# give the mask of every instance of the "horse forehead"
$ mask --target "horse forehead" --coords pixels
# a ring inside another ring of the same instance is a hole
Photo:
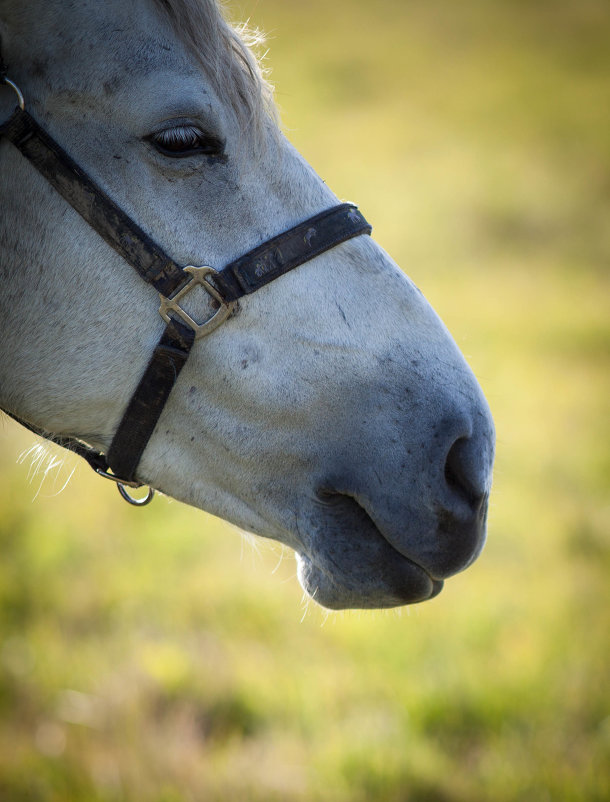
[[[66,4],[64,0],[42,0],[42,2],[29,2],[21,13],[11,15],[2,8],[1,18],[8,26],[9,34],[14,31],[14,42],[21,52],[20,56],[36,68],[39,76],[52,80],[53,74],[59,81],[64,72],[84,83],[102,72],[118,82],[147,74],[152,70],[192,67],[190,56],[172,29],[168,19],[158,13],[154,0],[135,0],[129,3],[107,0],[103,3],[93,0]]]

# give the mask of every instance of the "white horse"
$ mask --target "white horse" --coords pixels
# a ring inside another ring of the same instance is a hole
[[[297,552],[300,582],[314,600],[330,608],[395,606],[423,600],[439,593],[443,580],[471,564],[484,542],[494,443],[493,423],[482,392],[446,329],[415,286],[369,236],[359,236],[317,257],[241,301],[237,312],[217,331],[195,344],[140,461],[137,478],[170,496],[213,513],[246,530],[281,541]],[[20,87],[32,115],[111,198],[180,264],[223,265],[274,235],[337,203],[336,197],[279,132],[266,83],[243,38],[224,21],[214,0],[78,0],[0,0],[1,51],[11,79]],[[156,291],[142,281],[9,142],[0,139],[0,321],[0,406],[50,433],[76,437],[106,451],[163,328]],[[16,98],[8,86],[0,87],[0,123],[9,117]],[[199,298],[192,311],[205,317],[209,301]]]

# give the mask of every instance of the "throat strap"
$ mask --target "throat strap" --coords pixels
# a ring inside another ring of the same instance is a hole
[[[114,475],[134,481],[137,467],[172,389],[188,357],[194,341],[194,331],[178,321],[171,321],[167,326],[135,391],[125,411],[107,454],[107,461]]]

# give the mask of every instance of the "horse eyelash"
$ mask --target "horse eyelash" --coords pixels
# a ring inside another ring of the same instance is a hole
[[[222,157],[224,153],[224,143],[217,137],[203,132],[194,125],[182,125],[153,134],[148,138],[159,152],[170,157],[182,157],[200,154],[204,155]]]

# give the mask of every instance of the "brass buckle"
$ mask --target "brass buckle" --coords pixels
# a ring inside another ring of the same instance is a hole
[[[225,302],[216,288],[207,280],[208,276],[216,276],[219,272],[208,266],[202,266],[198,267],[189,265],[182,269],[191,276],[188,283],[171,298],[160,295],[161,301],[159,312],[164,321],[168,323],[171,321],[170,312],[172,312],[194,331],[196,340],[212,332],[226,320],[233,310],[235,302]],[[218,310],[207,320],[200,324],[191,317],[178,303],[197,285],[201,286],[219,305]]]

